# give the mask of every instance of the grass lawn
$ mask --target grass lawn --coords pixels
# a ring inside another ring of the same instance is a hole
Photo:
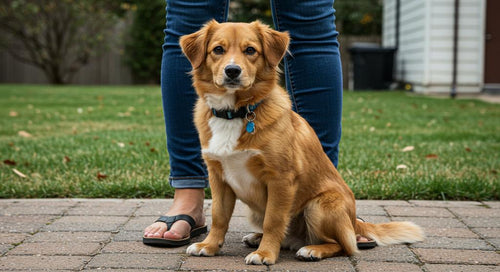
[[[0,198],[69,197],[171,197],[173,191],[168,184],[168,156],[166,149],[160,91],[158,86],[96,87],[68,86],[0,85]],[[358,199],[408,199],[499,200],[500,106],[472,100],[456,100],[422,97],[400,92],[346,92],[344,96],[343,125],[339,169]]]

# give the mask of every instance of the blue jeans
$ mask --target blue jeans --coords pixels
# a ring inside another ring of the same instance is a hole
[[[342,90],[342,80],[339,47],[334,20],[333,0],[296,1],[290,0],[271,0],[271,6],[275,27],[280,31],[288,31],[291,37],[290,54],[284,58],[284,69],[286,86],[293,103],[293,109],[308,121],[318,135],[325,152],[336,167],[338,162],[338,148],[341,132]],[[227,20],[229,0],[186,1],[182,0],[167,0],[167,19],[163,49],[161,83],[163,107],[166,127],[167,143],[170,160],[170,184],[175,188],[208,188],[208,177],[201,155],[201,149],[196,130],[193,123],[193,109],[197,96],[192,87],[191,77],[187,74],[191,69],[190,63],[182,54],[178,43],[179,37],[199,30],[203,24],[212,19],[222,22]]]

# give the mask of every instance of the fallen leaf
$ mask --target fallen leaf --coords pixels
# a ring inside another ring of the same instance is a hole
[[[497,170],[493,169],[489,172],[496,175],[498,173]]]
[[[403,164],[399,164],[401,165],[397,165],[396,170],[399,170],[408,169],[408,166],[407,166]]]
[[[16,165],[16,162],[12,160],[7,159],[7,160],[2,161],[5,163],[3,164],[14,166]]]
[[[150,146],[150,142],[146,142],[145,144],[146,146]]]
[[[17,117],[18,115],[19,114],[15,111],[10,111],[9,114],[10,117]]]
[[[32,137],[33,136],[29,133],[25,131],[19,131],[18,134],[20,136],[26,138]]]
[[[151,148],[150,151],[152,152],[156,152],[156,149],[155,148]]]
[[[436,154],[428,154],[424,157],[426,157],[426,159],[437,159],[438,157],[438,155]]]
[[[70,162],[71,160],[68,156],[64,156],[63,162],[66,163]]]
[[[97,179],[100,180],[104,179],[108,177],[108,175],[98,172],[97,173]]]
[[[27,176],[18,170],[14,168],[11,170],[17,175],[22,178],[26,178]]]
[[[409,152],[414,150],[414,146],[407,146],[401,150],[403,151],[401,152]]]
[[[389,122],[386,124],[386,127],[391,127],[392,124]]]
[[[129,145],[134,145],[134,143],[133,142],[129,142]]]
[[[464,149],[468,152],[469,152],[473,151],[468,147],[467,147]]]

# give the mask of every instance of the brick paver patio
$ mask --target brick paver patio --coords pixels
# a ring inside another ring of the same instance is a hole
[[[44,270],[81,271],[182,271],[186,270],[253,271],[382,271],[386,272],[397,271],[441,272],[448,271],[480,272],[500,271],[500,202],[386,201],[358,201],[358,214],[366,220],[373,222],[385,222],[395,220],[410,220],[424,227],[428,237],[424,242],[411,245],[380,247],[362,252],[359,256],[330,258],[319,262],[301,262],[294,259],[294,252],[282,250],[278,264],[271,266],[249,266],[244,264],[244,257],[253,250],[241,244],[241,238],[253,230],[246,224],[244,204],[238,203],[225,244],[219,256],[209,258],[186,256],[185,247],[169,249],[149,247],[141,244],[142,230],[170,206],[172,200],[58,199],[45,199],[35,200],[13,199],[0,201],[0,270],[40,271]],[[207,220],[210,225],[210,201],[206,201]]]

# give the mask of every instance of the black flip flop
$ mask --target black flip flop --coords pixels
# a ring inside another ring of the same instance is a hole
[[[363,250],[375,248],[377,245],[376,241],[372,240],[370,240],[366,242],[357,242],[357,245],[358,249]],[[357,219],[363,222],[365,222],[365,220],[360,217],[357,217]]]
[[[166,247],[177,247],[189,244],[192,238],[198,236],[207,232],[207,227],[206,225],[199,227],[195,227],[196,224],[194,219],[190,215],[180,214],[182,215],[170,216],[162,216],[154,222],[162,222],[167,224],[167,228],[170,229],[173,224],[178,221],[181,220],[188,222],[191,227],[191,231],[189,236],[181,239],[152,238],[148,237],[143,237],[143,243],[147,245],[153,246]]]

